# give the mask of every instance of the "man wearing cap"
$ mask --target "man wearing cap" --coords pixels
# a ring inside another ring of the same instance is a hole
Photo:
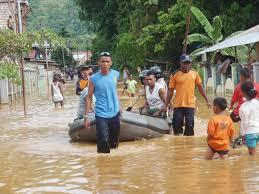
[[[81,70],[82,78],[81,78],[77,81],[76,88],[76,94],[79,95],[80,95],[83,90],[88,86],[88,81],[90,70],[88,66],[83,66]]]
[[[119,72],[112,69],[110,69],[112,64],[112,58],[110,54],[106,52],[104,52],[99,55],[99,61],[100,71],[91,76],[89,80],[88,93],[86,104],[85,125],[86,129],[90,127],[90,122],[88,116],[89,111],[91,107],[93,93],[96,99],[95,108],[96,127],[97,147],[97,153],[110,153],[110,148],[117,148],[119,144],[120,122],[120,105],[117,90],[117,82],[120,76]]]
[[[172,104],[174,109],[173,121],[173,125],[174,135],[179,135],[183,133],[182,123],[185,119],[185,125],[184,136],[194,136],[194,124],[195,102],[196,99],[195,94],[195,87],[197,87],[199,92],[203,96],[207,103],[208,107],[210,107],[210,105],[207,97],[202,86],[202,81],[198,73],[191,69],[192,60],[190,56],[185,54],[180,57],[180,69],[170,78],[169,89],[166,102],[164,106],[164,111],[166,110],[172,98],[174,90],[176,90],[176,94]]]

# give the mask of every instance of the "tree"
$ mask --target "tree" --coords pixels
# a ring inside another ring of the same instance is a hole
[[[14,31],[10,30],[1,30],[0,33],[0,78],[5,79],[9,79],[12,83],[21,85],[21,80],[19,71],[19,67],[17,63],[18,60],[26,54],[30,53],[32,42],[29,35],[25,33],[21,34],[16,34]]]
[[[202,26],[203,27],[205,32],[206,32],[206,35],[198,33],[194,33],[190,35],[187,36],[189,44],[200,42],[202,47],[192,52],[194,53],[191,54],[194,54],[202,50],[206,47],[210,46],[217,43],[222,40],[223,36],[221,32],[222,30],[222,22],[219,16],[215,16],[213,19],[212,25],[203,13],[197,8],[193,6],[191,7],[191,11],[196,18]]]

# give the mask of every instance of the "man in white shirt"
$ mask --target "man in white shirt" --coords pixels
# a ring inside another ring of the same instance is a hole
[[[162,109],[166,100],[166,91],[164,87],[158,83],[157,84],[156,79],[153,71],[148,71],[145,78],[146,85],[147,84],[145,88],[145,103],[140,109],[140,113],[143,114],[147,113],[146,114],[154,116],[160,116],[163,111],[163,109]],[[146,111],[143,113],[144,109]]]

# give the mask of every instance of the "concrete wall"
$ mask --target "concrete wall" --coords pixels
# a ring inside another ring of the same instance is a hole
[[[7,21],[10,15],[11,17],[12,15],[12,19],[14,20],[15,23],[15,15],[16,7],[14,3],[8,3],[8,1],[6,0],[2,1],[0,1],[0,29],[6,29],[7,27]]]

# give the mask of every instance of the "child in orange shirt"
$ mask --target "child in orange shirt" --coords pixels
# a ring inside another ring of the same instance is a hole
[[[208,133],[207,139],[208,145],[208,149],[205,158],[209,160],[211,160],[213,157],[215,153],[219,153],[220,159],[226,159],[229,151],[230,143],[234,135],[234,126],[233,122],[229,116],[224,113],[225,110],[227,106],[227,102],[225,98],[219,97],[218,97],[214,99],[213,104],[213,111],[216,115],[212,117],[209,121],[208,125],[208,129],[207,133]]]

